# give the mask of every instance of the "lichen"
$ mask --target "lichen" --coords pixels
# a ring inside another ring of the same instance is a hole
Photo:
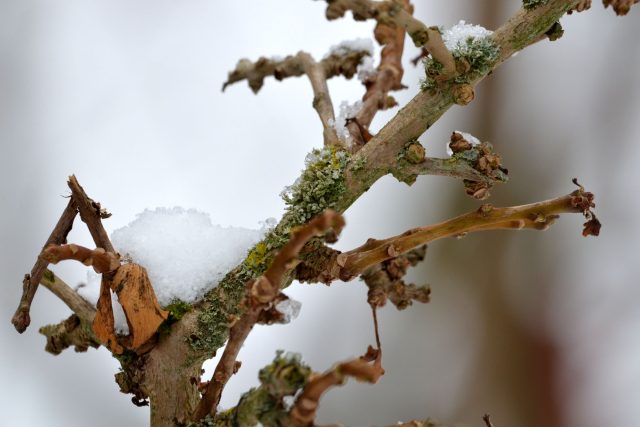
[[[295,184],[282,193],[286,206],[286,211],[279,225],[268,233],[265,238],[250,250],[243,263],[227,274],[215,289],[206,294],[200,307],[197,330],[188,340],[196,352],[212,353],[223,345],[227,337],[229,325],[234,316],[240,315],[239,303],[245,293],[246,283],[264,273],[269,266],[275,254],[288,240],[290,233],[294,228],[307,222],[327,208],[337,208],[337,203],[346,190],[344,174],[350,158],[350,154],[335,147],[328,147],[321,150],[314,150],[307,156],[305,169]]]
[[[327,208],[335,208],[338,201],[346,189],[344,181],[344,171],[349,161],[350,155],[347,151],[340,150],[334,146],[319,150],[315,149],[306,158],[306,168],[296,183],[282,193],[282,197],[287,207],[283,222],[285,227],[291,228],[307,222]]]
[[[500,49],[491,37],[469,37],[459,43],[450,51],[456,63],[458,73],[452,81],[457,84],[465,84],[470,83],[473,79],[486,74],[492,69],[499,57]],[[439,80],[444,81],[441,77],[445,67],[439,62],[430,56],[425,59],[424,64],[426,76],[421,82],[421,89],[424,91],[434,91],[438,89],[439,85]]]
[[[530,10],[546,4],[548,3],[548,0],[523,0],[523,7],[528,10]]]

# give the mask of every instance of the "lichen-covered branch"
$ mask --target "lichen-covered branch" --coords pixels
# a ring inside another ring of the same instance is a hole
[[[19,333],[24,332],[30,323],[30,308],[36,291],[48,264],[46,260],[38,258],[33,267],[30,274],[26,275],[23,284],[23,293],[18,307],[12,319],[12,323]],[[67,236],[71,230],[77,211],[74,201],[70,199],[55,227],[43,247],[43,249],[52,244],[61,244],[66,243]]]
[[[47,338],[47,342],[45,350],[51,354],[58,355],[67,348],[73,346],[76,352],[85,352],[89,347],[98,348],[100,343],[93,334],[90,324],[74,314],[59,324],[43,326],[38,331]]]
[[[203,418],[207,415],[214,415],[225,385],[233,373],[238,353],[244,342],[254,325],[258,322],[261,312],[268,308],[270,303],[276,298],[287,273],[295,267],[295,261],[300,251],[309,240],[332,229],[332,236],[339,234],[344,224],[342,217],[334,212],[327,210],[322,214],[294,231],[288,243],[284,245],[275,257],[271,265],[263,275],[247,284],[247,292],[242,304],[248,308],[243,315],[234,323],[230,330],[229,339],[222,356],[194,414],[193,419],[198,420]]]

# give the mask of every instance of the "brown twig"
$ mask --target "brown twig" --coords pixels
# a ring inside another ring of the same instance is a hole
[[[36,291],[48,264],[48,262],[43,259],[38,258],[29,275],[25,275],[25,279],[23,282],[23,293],[18,307],[12,319],[12,323],[19,333],[24,332],[30,323],[30,308]],[[66,239],[68,234],[71,230],[77,211],[74,200],[70,199],[60,218],[43,247],[43,249],[52,244],[61,244],[66,243]]]
[[[56,264],[63,260],[75,260],[80,262],[87,266],[92,266],[95,272],[100,274],[115,271],[120,265],[120,261],[118,256],[111,252],[107,252],[101,248],[97,248],[93,250],[76,244],[67,244],[63,245],[49,245],[39,256],[49,263]]]
[[[445,237],[463,235],[469,232],[502,229],[528,229],[545,230],[563,213],[583,213],[588,220],[584,226],[583,235],[598,235],[600,227],[600,223],[590,210],[593,206],[593,194],[580,189],[568,195],[546,201],[520,206],[499,208],[486,204],[474,211],[438,224],[412,229],[400,235],[382,240],[371,240],[360,247],[341,254],[334,258],[323,269],[334,274],[335,279],[350,280],[371,266],[395,257],[421,245]]]
[[[408,8],[406,1],[404,9],[397,2],[389,1],[354,0],[327,0],[326,17],[331,20],[343,17],[347,10],[351,10],[355,20],[375,19],[387,25],[394,25],[406,31],[412,39],[417,47],[422,47],[429,51],[434,58],[440,62],[448,73],[455,74],[455,63],[453,57],[444,44],[439,31],[435,28],[428,27],[422,22],[412,16],[412,8]]]
[[[75,175],[71,175],[68,180],[68,184],[72,192],[72,198],[78,209],[81,219],[86,224],[95,243],[98,248],[102,248],[108,252],[116,253],[107,233],[102,224],[101,219],[107,218],[111,216],[100,204],[91,199],[80,185]]]
[[[622,16],[627,14],[632,6],[640,1],[640,0],[603,0],[603,3],[606,8],[611,5],[617,15]]]
[[[197,421],[209,414],[214,415],[223,390],[228,380],[232,376],[237,356],[245,340],[253,327],[258,321],[263,310],[268,309],[271,303],[277,296],[287,273],[295,267],[295,261],[300,251],[309,240],[331,229],[338,235],[344,225],[343,217],[329,209],[306,224],[294,230],[290,239],[275,257],[271,265],[263,275],[247,284],[248,291],[242,304],[248,308],[230,329],[229,338],[221,359],[215,369],[214,374],[195,411],[192,418]]]
[[[44,273],[40,283],[48,289],[67,305],[80,319],[90,324],[93,322],[96,313],[96,309],[60,278],[51,271],[47,269]]]
[[[323,127],[324,145],[341,145],[335,128],[332,124],[335,120],[334,110],[327,85],[327,78],[324,68],[321,63],[317,63],[312,56],[305,52],[298,52],[297,56],[302,65],[303,70],[309,79],[314,93],[313,106],[321,120]]]
[[[286,78],[301,76],[306,73],[300,55],[304,54],[309,55],[304,52],[300,52],[295,55],[290,55],[282,59],[278,59],[263,57],[254,62],[247,59],[241,59],[233,70],[229,72],[227,81],[223,85],[223,91],[230,85],[245,79],[255,94],[263,87],[265,77],[272,76],[280,81]],[[331,53],[318,63],[323,70],[326,79],[341,75],[349,79],[355,75],[362,58],[369,55],[369,51],[353,50],[346,50],[336,53]]]
[[[309,382],[304,387],[302,392],[295,402],[289,414],[292,424],[296,427],[307,427],[312,425],[315,418],[319,402],[323,394],[333,387],[344,383],[347,378],[351,377],[361,381],[375,384],[384,373],[380,363],[379,352],[371,364],[371,347],[367,354],[363,357],[339,364],[330,370],[321,375],[311,378]]]
[[[486,426],[487,427],[493,427],[492,420],[491,422],[491,417],[489,414],[485,414],[483,417],[483,420]]]

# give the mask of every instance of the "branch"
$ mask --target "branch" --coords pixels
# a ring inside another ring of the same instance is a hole
[[[428,27],[422,22],[411,15],[413,8],[402,8],[398,3],[390,1],[350,0],[326,0],[328,4],[326,11],[327,19],[332,20],[343,16],[347,10],[351,10],[355,20],[376,19],[379,23],[400,27],[406,31],[412,39],[416,47],[424,47],[437,60],[444,65],[445,69],[453,76],[456,70],[453,57],[444,44],[437,28]]]
[[[38,258],[32,269],[30,274],[25,275],[25,279],[23,282],[23,293],[18,307],[12,319],[12,323],[19,333],[24,332],[30,323],[30,309],[35,293],[45,271],[48,263],[43,259]],[[66,238],[72,227],[77,211],[74,201],[70,199],[60,218],[43,247],[43,249],[52,244],[61,244],[66,243]]]
[[[599,235],[600,223],[590,209],[596,205],[593,203],[594,195],[581,188],[568,195],[545,201],[521,206],[498,208],[487,204],[483,205],[477,210],[438,224],[412,229],[400,235],[381,240],[371,239],[359,247],[331,258],[322,268],[323,273],[319,275],[325,282],[337,279],[347,281],[364,272],[367,268],[398,256],[420,246],[445,237],[456,236],[463,236],[470,232],[503,229],[519,230],[524,229],[546,230],[562,213],[581,213],[588,219],[584,226],[583,235]]]
[[[254,93],[258,93],[264,83],[264,79],[270,75],[280,81],[289,77],[297,77],[306,73],[302,59],[308,53],[300,52],[295,55],[290,55],[283,59],[261,57],[255,62],[245,59],[239,60],[235,69],[229,72],[227,81],[223,85],[223,92],[226,87],[242,80],[246,80]],[[326,79],[341,75],[349,79],[357,73],[357,68],[363,57],[369,55],[369,51],[345,50],[338,53],[332,53],[319,62],[319,66],[323,69]]]
[[[344,225],[344,221],[340,215],[328,210],[293,232],[289,241],[277,254],[268,270],[261,276],[247,284],[248,290],[243,303],[248,308],[236,323],[231,327],[228,341],[222,356],[214,372],[213,378],[209,383],[206,390],[193,415],[193,420],[200,420],[209,414],[215,417],[215,412],[225,385],[233,373],[239,351],[252,328],[258,321],[261,314],[279,294],[280,287],[287,273],[296,265],[295,261],[300,251],[309,240],[332,229],[338,235]]]
[[[101,219],[105,219],[111,216],[99,203],[89,198],[84,190],[80,185],[75,175],[71,175],[68,180],[68,184],[72,192],[72,199],[78,209],[81,219],[86,224],[95,243],[98,248],[102,248],[108,252],[117,253],[111,243],[107,233],[102,224]]]
[[[47,337],[46,351],[52,354],[57,355],[69,347],[74,346],[76,352],[83,352],[87,351],[89,347],[97,348],[101,345],[96,339],[92,332],[91,325],[74,314],[60,324],[43,326],[38,330],[41,334]]]
[[[81,320],[90,324],[93,322],[96,313],[96,309],[60,278],[51,271],[47,269],[44,273],[40,283],[48,289],[68,306]]]
[[[321,120],[323,128],[324,145],[341,145],[335,127],[331,125],[335,122],[334,110],[327,85],[327,79],[323,65],[318,63],[307,52],[299,52],[297,56],[304,70],[310,81],[314,93],[313,106]]]
[[[370,348],[368,354],[360,358],[339,364],[335,367],[321,375],[311,378],[309,382],[304,387],[301,394],[296,400],[290,412],[290,416],[293,426],[298,427],[305,427],[312,426],[315,418],[320,399],[325,392],[335,386],[344,384],[347,378],[351,377],[364,382],[375,384],[384,373],[380,363],[380,359],[377,356],[372,363],[368,356],[372,349]]]
[[[99,274],[111,272],[117,269],[120,265],[120,261],[118,256],[111,252],[106,252],[103,248],[98,248],[94,250],[76,244],[50,245],[39,256],[49,263],[56,264],[63,260],[75,260],[80,262],[87,266],[92,266],[95,272]]]

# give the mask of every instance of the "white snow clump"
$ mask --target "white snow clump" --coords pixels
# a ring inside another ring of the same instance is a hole
[[[283,319],[282,323],[289,323],[297,318],[299,314],[301,309],[302,303],[296,300],[292,299],[287,299],[280,302],[275,305],[275,309],[283,315]]]
[[[336,131],[338,138],[349,145],[351,144],[351,136],[346,126],[346,120],[355,117],[360,111],[363,105],[362,101],[359,100],[350,105],[347,101],[342,101],[339,107],[339,113],[335,120],[330,120],[329,125],[333,127]]]
[[[362,38],[357,39],[344,41],[336,45],[331,46],[329,52],[323,57],[326,58],[332,55],[345,55],[350,52],[354,52],[361,51],[368,52],[369,56],[372,56],[374,49],[372,39]]]
[[[364,56],[360,62],[357,68],[357,77],[361,82],[365,82],[371,78],[376,75],[376,70],[374,66],[374,62],[371,56]]]
[[[467,24],[464,20],[460,20],[459,23],[450,28],[443,31],[442,38],[447,49],[451,51],[457,48],[470,38],[482,38],[487,37],[493,34],[493,32],[479,25]]]

